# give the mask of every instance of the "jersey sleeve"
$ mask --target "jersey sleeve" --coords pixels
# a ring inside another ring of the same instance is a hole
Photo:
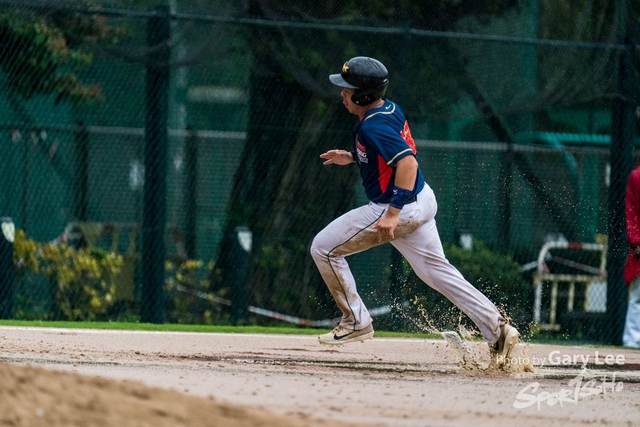
[[[402,131],[395,131],[393,126],[371,126],[367,131],[367,138],[369,143],[375,146],[377,150],[383,158],[388,166],[395,167],[399,160],[407,156],[416,154],[416,148],[410,133],[406,120]]]

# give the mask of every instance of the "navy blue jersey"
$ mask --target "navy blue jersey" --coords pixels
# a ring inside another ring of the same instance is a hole
[[[392,196],[397,162],[404,157],[411,155],[416,155],[416,147],[410,132],[409,126],[401,107],[387,99],[381,107],[368,110],[353,130],[355,149],[354,157],[358,163],[366,196],[370,201],[378,203],[389,203]],[[423,188],[425,183],[420,169],[418,167],[416,181],[410,197],[418,194]]]

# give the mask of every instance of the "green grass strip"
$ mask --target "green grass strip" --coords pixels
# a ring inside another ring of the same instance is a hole
[[[14,320],[0,320],[1,326],[40,327],[82,329],[121,330],[146,331],[169,331],[215,333],[242,333],[265,334],[308,335],[316,335],[327,332],[328,329],[265,326],[243,326],[221,325],[197,325],[175,324],[158,324],[127,322],[81,322],[59,321],[36,321]],[[376,337],[431,339],[437,339],[442,337],[436,334],[380,331],[376,331]]]
[[[328,328],[324,329],[280,326],[249,326],[215,325],[160,324],[156,324],[133,322],[89,322],[6,320],[0,320],[0,326],[34,327],[80,329],[122,330],[139,331],[164,331],[187,332],[216,333],[278,334],[291,335],[317,335],[328,332]],[[554,336],[542,333],[530,335],[522,338],[522,341],[539,344],[560,345],[568,345],[588,347],[622,348],[595,342],[587,342],[579,340],[573,340],[560,336]],[[443,339],[440,334],[402,332],[395,332],[376,330],[375,337],[398,338],[427,339]],[[482,341],[482,337],[475,337],[474,341]]]

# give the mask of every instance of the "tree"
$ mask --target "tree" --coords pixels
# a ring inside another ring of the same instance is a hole
[[[93,3],[61,1],[53,5],[48,2],[10,3],[4,7],[0,7],[0,67],[4,78],[0,83],[0,90],[22,125],[34,125],[31,115],[23,102],[37,96],[42,96],[52,100],[54,105],[65,103],[75,106],[90,102],[102,97],[100,84],[84,84],[79,76],[92,62],[95,47],[115,44],[124,31],[122,27],[109,25],[104,17],[94,13],[90,15],[71,11],[71,7],[91,7]],[[61,164],[59,158],[50,154],[51,146],[47,144],[35,144],[40,154],[53,168],[64,181],[76,188],[76,199],[74,204],[77,219],[86,219],[86,150],[85,137],[78,138],[77,165],[75,176]],[[21,223],[23,228],[27,227],[27,217],[26,182],[23,182]],[[25,162],[23,166],[26,175],[28,168]],[[28,151],[27,145],[23,145],[24,153]],[[27,162],[28,155],[22,156]]]
[[[393,71],[390,90],[409,112],[416,114],[439,105],[438,97],[445,93],[455,97],[462,96],[455,82],[465,68],[456,69],[445,75],[437,65],[446,58],[459,56],[456,49],[447,40],[435,39],[417,49],[408,49],[410,34],[373,34],[262,26],[255,26],[246,32],[248,43],[252,47],[254,59],[250,87],[250,113],[248,134],[234,182],[229,208],[225,235],[219,249],[212,282],[213,289],[231,286],[225,281],[234,264],[230,256],[233,231],[239,225],[250,226],[255,236],[254,252],[255,264],[250,278],[254,303],[260,306],[289,311],[294,308],[300,316],[330,315],[322,302],[329,297],[308,253],[308,248],[314,235],[332,219],[353,205],[355,168],[326,168],[317,157],[322,151],[337,147],[350,149],[350,129],[354,122],[339,102],[339,90],[329,84],[327,76],[349,58],[360,54],[377,57]],[[505,13],[518,5],[518,0],[465,0],[454,2],[433,0],[420,2],[404,1],[335,2],[281,1],[251,0],[249,4],[248,17],[261,19],[328,23],[367,27],[402,27],[443,31],[454,28],[463,19],[483,19]],[[430,79],[436,89],[429,93],[414,93],[402,81],[402,74],[410,72],[418,79]]]
[[[0,10],[0,66],[6,77],[6,84],[10,90],[24,99],[28,99],[36,95],[55,95],[54,104],[64,101],[76,104],[100,98],[102,93],[98,84],[83,84],[78,77],[78,73],[87,67],[92,61],[92,49],[97,46],[114,44],[123,33],[123,28],[108,25],[105,19],[99,15],[87,15],[69,12],[60,4],[56,6],[38,4],[10,9]],[[87,2],[77,3],[86,7],[94,5]]]

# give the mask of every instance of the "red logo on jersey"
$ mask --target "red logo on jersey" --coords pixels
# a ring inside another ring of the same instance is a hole
[[[402,131],[400,133],[401,136],[406,142],[412,150],[414,154],[417,152],[417,149],[409,128],[408,121],[405,121],[404,127]]]

